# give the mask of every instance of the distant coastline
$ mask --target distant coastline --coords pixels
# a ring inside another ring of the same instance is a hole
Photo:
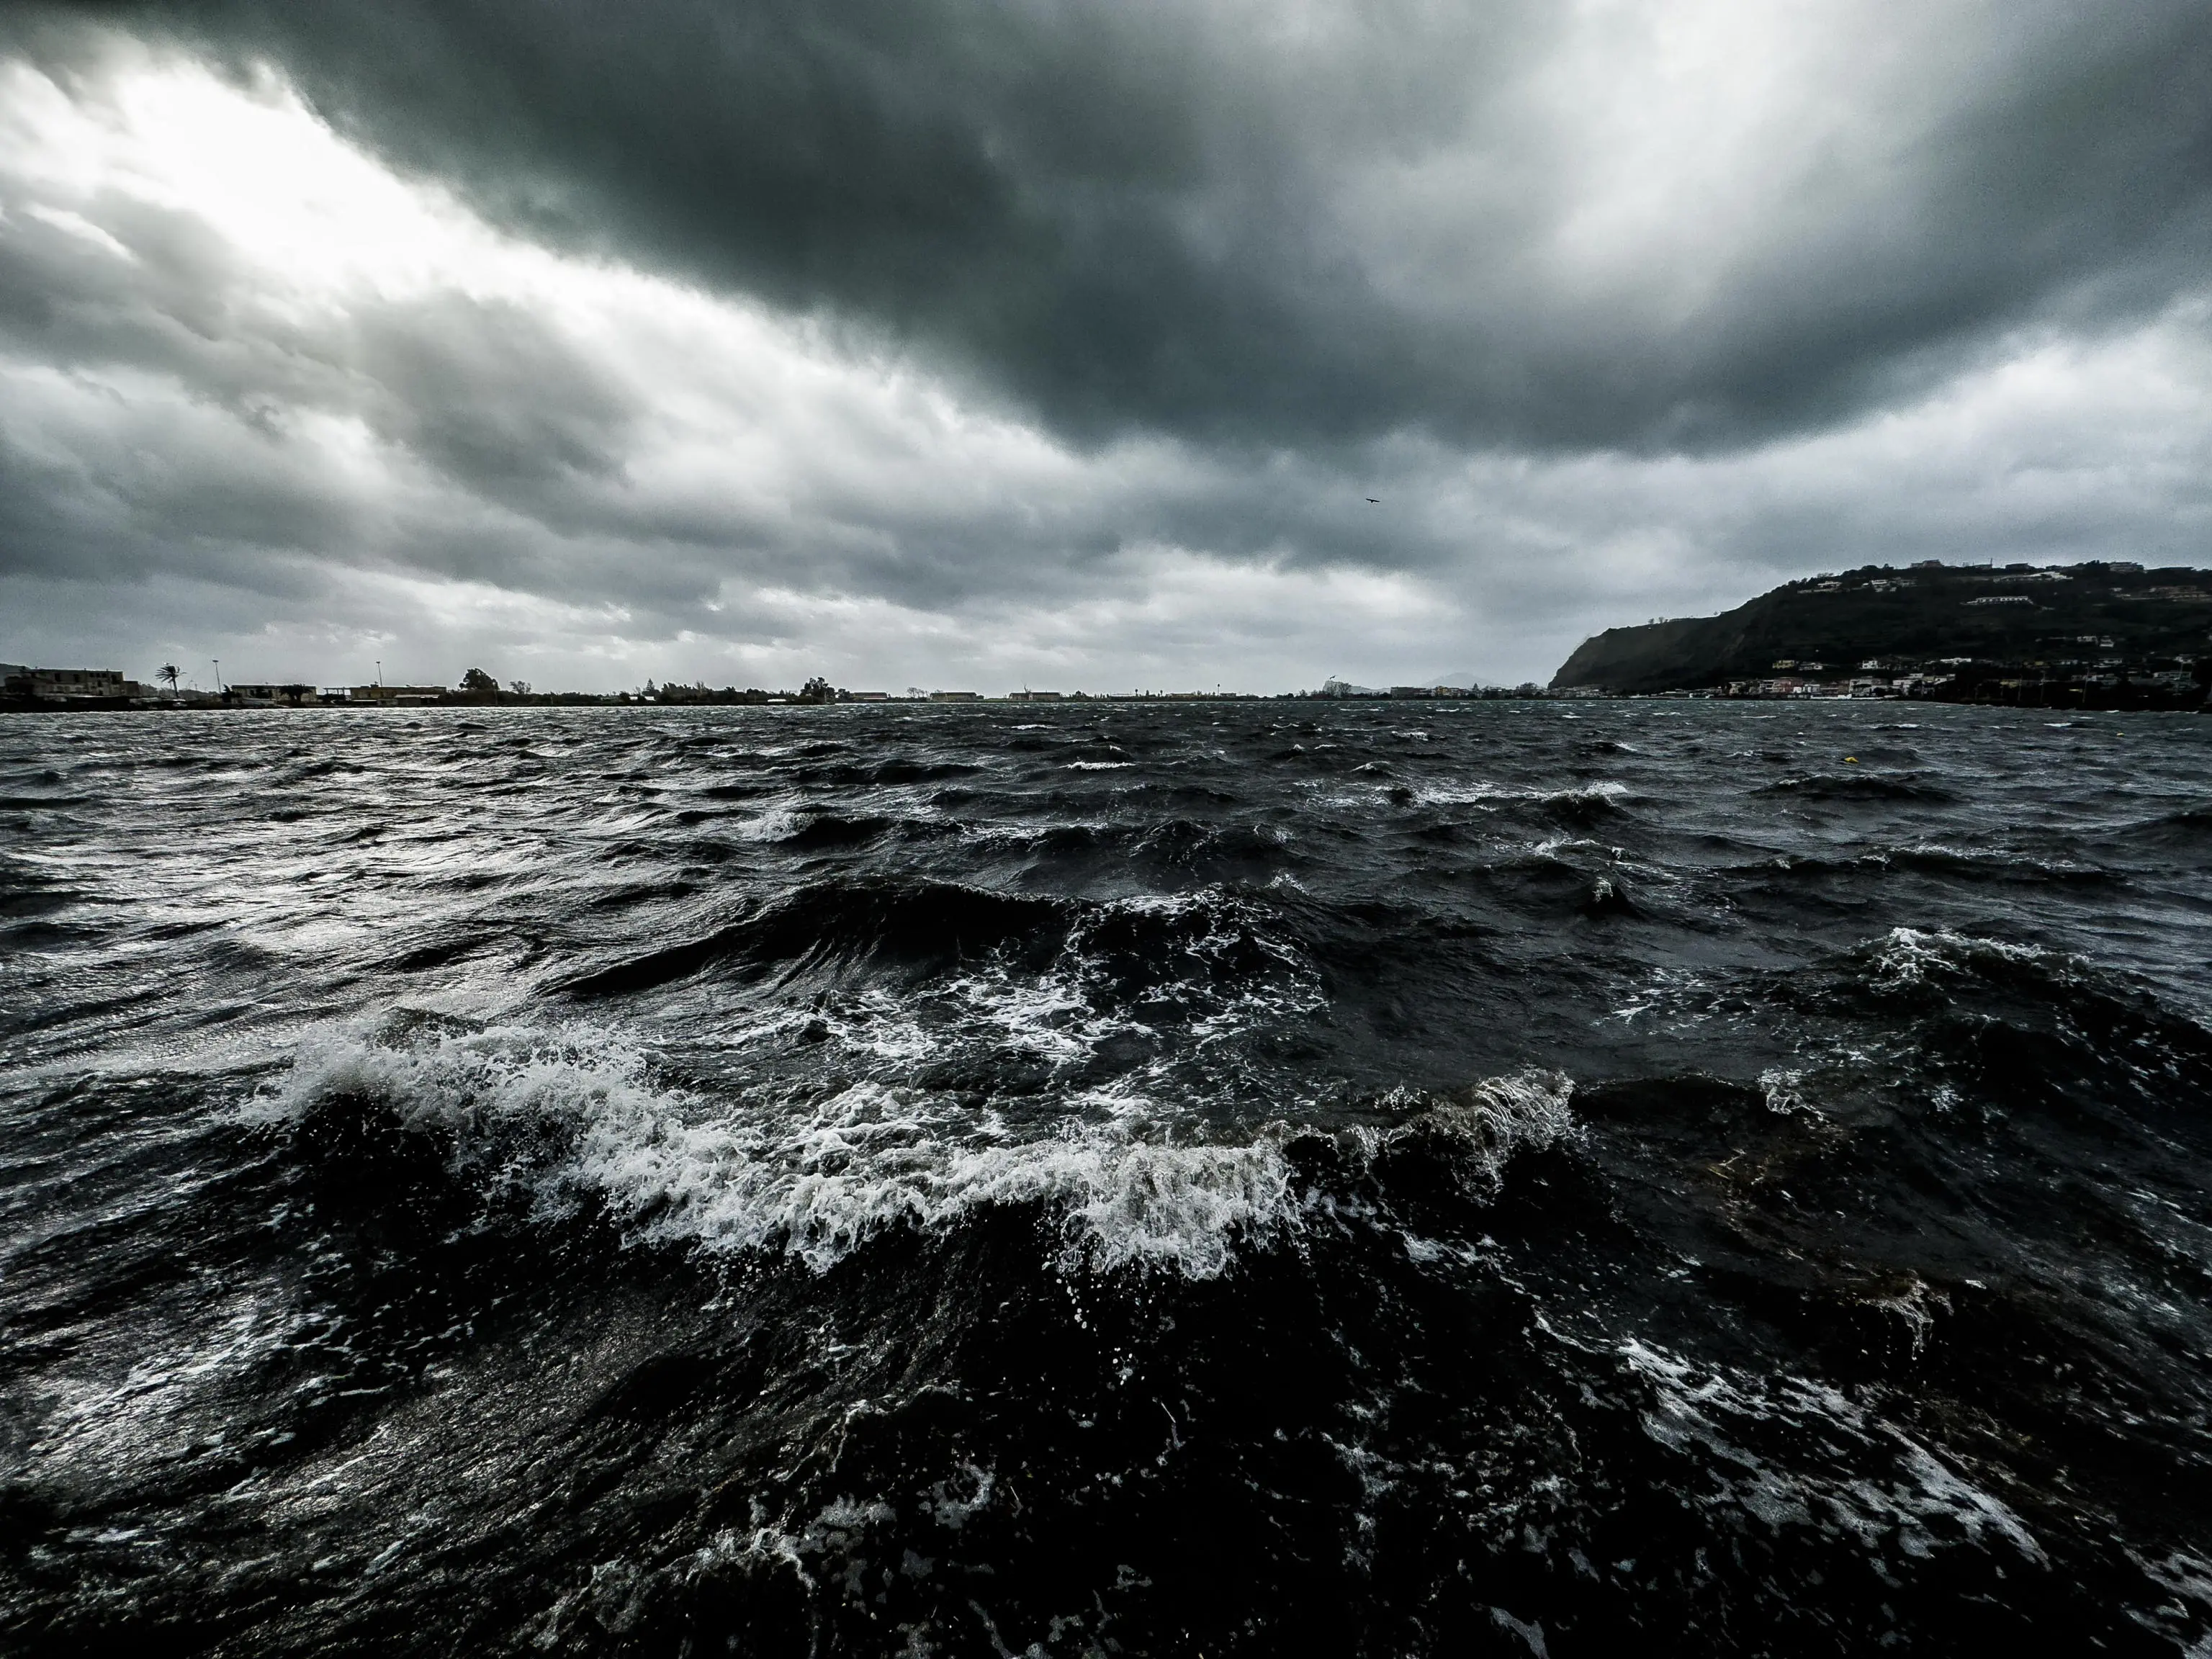
[[[154,684],[129,678],[119,670],[0,665],[0,713],[356,708],[928,705],[1573,699],[1654,696],[1745,699],[1871,698],[2088,709],[2203,710],[2212,690],[2212,571],[2122,562],[1955,566],[1925,561],[1903,568],[1875,565],[1791,581],[1720,615],[1611,628],[1583,641],[1547,684],[1480,685],[1470,673],[1444,682],[1370,687],[1332,678],[1317,689],[1273,693],[1134,689],[1130,690],[849,690],[817,676],[795,690],[668,682],[619,692],[545,691],[471,667],[452,686],[374,683],[350,686],[227,681],[215,692],[179,686],[171,667]]]
[[[540,691],[518,681],[502,685],[480,669],[471,669],[453,688],[376,684],[349,687],[321,687],[302,683],[228,683],[217,693],[131,681],[118,670],[45,669],[0,664],[0,712],[54,713],[148,709],[204,711],[325,708],[419,709],[423,708],[805,706],[896,704],[944,707],[1010,702],[1031,705],[1114,702],[1245,702],[1263,701],[1462,700],[1533,698],[1556,695],[1532,683],[1489,688],[1471,684],[1422,684],[1371,689],[1332,679],[1318,690],[1275,693],[1158,690],[1100,692],[1024,689],[995,695],[965,690],[890,692],[840,688],[817,677],[795,690],[653,682],[634,692]]]
[[[131,711],[234,712],[264,710],[381,709],[419,712],[424,708],[794,707],[846,706],[953,707],[1186,703],[1249,703],[1265,702],[1510,701],[1586,696],[1592,693],[1555,691],[1528,683],[1511,687],[1415,687],[1325,689],[1271,693],[1213,691],[1152,691],[981,694],[904,696],[856,694],[839,690],[824,697],[750,688],[679,688],[647,693],[512,692],[482,694],[447,691],[376,699],[326,694],[311,687],[301,696],[252,697],[193,691],[173,694],[147,689],[111,695],[0,695],[0,713],[42,714]]]

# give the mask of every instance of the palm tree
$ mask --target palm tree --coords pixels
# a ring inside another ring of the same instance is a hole
[[[165,664],[157,672],[156,679],[165,684],[173,696],[178,692],[181,670],[174,664]]]

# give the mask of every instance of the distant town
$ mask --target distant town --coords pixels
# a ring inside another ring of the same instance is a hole
[[[1472,678],[1372,687],[1331,678],[1316,690],[1273,694],[1274,701],[1577,699],[1647,696],[1771,700],[1838,699],[1923,701],[2094,709],[2204,709],[2212,685],[2212,573],[2110,561],[2066,566],[1949,566],[1930,560],[1900,569],[1877,565],[1790,582],[1724,614],[1611,629],[1583,642],[1547,684],[1484,685]],[[1127,691],[843,689],[817,677],[791,690],[666,681],[611,694],[541,690],[471,666],[451,686],[373,683],[347,686],[228,680],[213,662],[215,690],[199,689],[173,663],[143,683],[118,670],[0,665],[0,711],[526,706],[928,704],[1259,702],[1259,693],[1138,689]]]

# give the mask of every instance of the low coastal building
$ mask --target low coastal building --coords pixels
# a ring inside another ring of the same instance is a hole
[[[929,700],[933,702],[972,702],[984,700],[980,693],[970,690],[936,690],[929,693]]]
[[[0,665],[0,693],[9,696],[63,701],[125,699],[149,695],[144,685],[126,679],[120,671],[82,669],[53,669],[20,665]]]
[[[225,700],[242,706],[257,708],[312,706],[320,701],[318,688],[311,684],[232,682],[224,688]]]
[[[419,706],[440,702],[445,695],[443,687],[379,684],[351,687],[348,701],[357,703]]]

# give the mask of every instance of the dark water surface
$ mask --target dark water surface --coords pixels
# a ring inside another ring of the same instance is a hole
[[[0,726],[0,1646],[23,1654],[1547,1654],[2212,1650],[2212,726],[1891,705],[1487,704],[70,716]]]

